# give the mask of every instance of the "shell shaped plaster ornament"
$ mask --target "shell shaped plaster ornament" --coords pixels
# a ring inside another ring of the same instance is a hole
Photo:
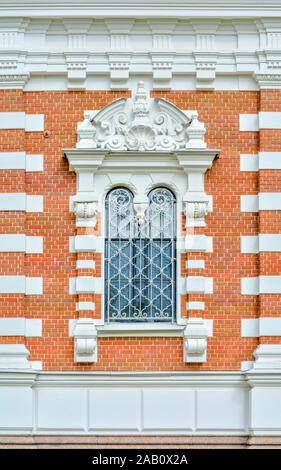
[[[78,137],[77,148],[94,148],[98,150],[123,151],[162,151],[183,150],[187,148],[205,148],[204,136],[205,132],[204,125],[198,121],[197,111],[183,111],[163,98],[149,98],[148,93],[145,89],[144,82],[139,82],[134,98],[120,98],[114,101],[99,111],[85,112],[84,122],[78,124]]]

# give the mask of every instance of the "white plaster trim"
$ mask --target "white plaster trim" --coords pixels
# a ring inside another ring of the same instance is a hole
[[[253,365],[253,370],[264,369],[277,369],[281,370],[281,344],[260,344],[256,349],[253,354],[256,360]]]
[[[205,261],[203,260],[187,260],[186,263],[186,269],[205,269]]]
[[[74,248],[75,252],[103,252],[104,242],[104,238],[102,237],[98,237],[91,235],[79,235],[74,238]]]
[[[43,253],[43,237],[39,236],[27,236],[23,234],[0,234],[0,252],[16,252],[37,253]]]
[[[281,112],[259,112],[259,114],[239,114],[239,131],[259,131],[259,129],[281,129]]]
[[[132,372],[122,373],[97,371],[85,372],[35,372],[31,363],[28,368],[21,370],[3,370],[0,375],[1,385],[1,400],[7,404],[1,416],[1,434],[41,435],[45,434],[68,435],[79,434],[126,435],[207,435],[248,435],[249,418],[261,417],[267,435],[273,431],[266,424],[268,416],[266,411],[260,415],[257,408],[262,409],[261,404],[268,401],[273,388],[269,386],[262,388],[266,394],[255,404],[249,398],[251,387],[247,381],[248,376],[240,371],[166,371]],[[280,433],[279,413],[271,425],[275,431]],[[278,399],[274,399],[272,406],[278,412]],[[267,380],[269,385],[273,378],[272,374]],[[281,378],[279,373],[275,379]],[[255,411],[254,417],[250,411]]]
[[[40,371],[44,369],[43,368],[42,361],[30,361],[31,366],[32,370],[33,370],[37,371],[36,370]]]
[[[191,301],[186,303],[186,310],[205,310],[205,302],[204,302]]]
[[[26,171],[29,172],[40,172],[44,170],[44,156],[41,154],[27,154],[26,157]]]
[[[276,192],[276,193],[270,192],[272,193],[259,193],[259,210],[281,210],[281,193]]]
[[[259,170],[259,156],[256,154],[240,154],[240,171],[245,171],[250,172],[254,171],[254,172]]]
[[[103,294],[104,288],[104,279],[99,277],[83,276],[79,276],[81,277],[71,278],[69,280],[69,292],[71,295],[81,293],[92,293]]]
[[[211,236],[199,235],[187,235],[185,239],[185,250],[188,252],[212,252],[213,250],[213,237]]]
[[[81,301],[76,303],[76,311],[84,310],[88,310],[95,311],[95,303],[93,302]]]
[[[259,208],[259,202],[258,195],[241,195],[240,198],[240,202],[241,212],[258,212]]]
[[[260,276],[259,279],[259,293],[262,294],[281,294],[281,276]]]
[[[26,195],[25,193],[0,193],[0,211],[15,211],[38,212],[43,212],[43,196]]]
[[[259,251],[259,236],[241,236],[241,253],[258,253]]]
[[[240,154],[240,171],[258,171],[262,169],[266,169],[270,170],[277,169],[277,170],[281,169],[281,152],[259,152],[259,155],[249,154]]]
[[[258,114],[240,114],[239,117],[239,130],[242,131],[259,131],[259,123]]]
[[[257,212],[260,210],[281,210],[281,193],[276,192],[276,193],[271,192],[267,193],[260,193],[257,195],[241,195],[240,198],[241,212]]]
[[[26,114],[25,119],[25,128],[26,132],[40,132],[44,131],[44,114],[40,114],[36,115],[37,114],[31,115]]]
[[[43,154],[27,154],[24,152],[0,152],[0,170],[4,170],[9,169],[11,170],[16,169],[22,169],[28,172],[39,172],[43,171]]]
[[[241,319],[241,337],[249,337],[270,336],[281,336],[281,317],[276,318],[274,317],[263,317],[256,319]]]
[[[246,371],[252,369],[254,361],[242,361],[241,364],[241,369],[239,370],[243,371]]]
[[[281,169],[281,152],[259,152],[259,169]]]
[[[95,262],[92,260],[77,260],[76,263],[76,269],[95,269]]]
[[[194,276],[188,276],[186,279],[186,293],[190,294],[191,293],[197,293],[212,294],[213,292],[213,278],[208,277]]]
[[[0,344],[0,369],[30,369],[31,365],[28,360],[29,352],[24,344]]]
[[[259,112],[259,128],[262,129],[281,129],[281,112]]]
[[[281,234],[259,234],[259,251],[262,252],[281,252]]]
[[[248,253],[271,252],[281,252],[281,234],[260,234],[256,236],[241,236],[241,253]]]
[[[0,155],[0,170],[13,169],[25,169],[26,167],[26,156],[25,152],[1,152]]]
[[[19,317],[13,318],[15,317],[6,317],[4,318],[0,318],[0,336],[15,336],[38,337],[42,336],[42,319],[30,319]]]
[[[244,295],[258,295],[259,293],[259,278],[257,277],[248,277],[246,278],[242,278],[241,281],[241,294]]]
[[[241,293],[245,295],[273,294],[281,294],[281,276],[260,276],[258,277],[249,277],[241,279]]]
[[[22,112],[0,112],[0,129],[24,129],[28,132],[36,132],[44,130],[44,114],[33,115],[29,115]]]
[[[40,277],[29,277],[18,275],[20,276],[0,276],[0,294],[16,294],[37,295],[41,295],[43,292],[43,279]]]
[[[94,321],[98,332],[98,336],[102,337],[113,336],[124,336],[129,337],[133,336],[142,337],[182,337],[186,325],[186,321],[181,325],[177,324],[157,323],[129,323],[117,323],[101,324],[99,319]],[[213,319],[204,319],[204,321],[208,331],[208,338],[213,336]],[[69,319],[69,336],[73,337],[73,330],[75,327],[77,320],[75,319]]]
[[[43,196],[39,196],[27,195],[26,198],[26,212],[43,212]]]
[[[259,320],[258,318],[256,319],[241,319],[241,337],[259,337]]]

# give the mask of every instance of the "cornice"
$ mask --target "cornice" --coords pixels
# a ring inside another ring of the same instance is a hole
[[[262,0],[197,0],[190,1],[186,0],[178,1],[172,3],[168,0],[144,0],[140,3],[135,1],[127,0],[106,0],[95,2],[91,0],[84,0],[80,2],[76,0],[57,1],[55,0],[43,1],[31,0],[27,1],[21,0],[14,0],[10,2],[0,0],[0,11],[10,17],[19,16],[44,17],[51,16],[71,18],[74,14],[76,18],[91,15],[102,18],[106,17],[111,18],[121,13],[123,17],[130,17],[171,18],[203,17],[207,18],[216,16],[222,18],[274,17],[281,12],[281,5],[279,0],[271,0],[266,3]]]

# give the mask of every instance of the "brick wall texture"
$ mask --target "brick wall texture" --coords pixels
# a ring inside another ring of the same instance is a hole
[[[24,233],[29,236],[44,236],[43,254],[0,253],[0,275],[43,276],[43,295],[0,294],[0,315],[10,317],[42,318],[43,322],[43,337],[0,337],[0,343],[24,343],[30,352],[29,361],[43,361],[43,370],[99,370],[103,371],[180,370],[240,370],[241,361],[251,361],[258,342],[271,343],[273,338],[241,338],[241,319],[263,316],[280,316],[280,295],[241,295],[241,277],[280,274],[281,255],[276,253],[241,254],[240,236],[262,233],[278,233],[281,229],[281,212],[264,210],[259,213],[240,212],[240,195],[280,191],[281,185],[280,171],[240,172],[240,154],[256,154],[260,151],[280,151],[281,131],[239,132],[239,114],[255,114],[261,111],[281,111],[281,92],[276,90],[246,91],[177,91],[152,93],[152,96],[162,96],[182,109],[197,109],[199,120],[205,124],[207,148],[220,149],[220,158],[215,160],[205,177],[205,192],[213,197],[213,211],[206,216],[206,228],[195,228],[195,234],[204,234],[213,237],[213,253],[189,253],[187,259],[205,259],[205,270],[189,269],[189,275],[201,275],[214,278],[214,294],[182,296],[182,316],[202,316],[207,319],[213,319],[213,337],[208,338],[207,362],[203,364],[187,364],[183,362],[182,338],[164,337],[149,338],[135,337],[98,338],[98,362],[91,364],[74,364],[73,338],[69,337],[68,321],[79,317],[76,308],[77,296],[69,294],[69,278],[77,276],[76,259],[90,259],[95,261],[94,276],[101,276],[101,255],[69,253],[69,237],[85,233],[85,229],[75,227],[75,216],[69,209],[69,197],[76,194],[76,174],[69,171],[68,161],[62,156],[62,148],[75,148],[77,123],[83,121],[83,110],[100,109],[118,97],[130,95],[124,92],[96,91],[70,92],[55,91],[41,92],[24,92],[20,90],[0,90],[0,111],[23,111],[28,114],[45,114],[45,132],[26,132],[22,130],[0,130],[1,152],[21,151],[44,155],[44,171],[34,173],[21,170],[0,170],[0,192],[24,192],[45,197],[43,213],[0,212],[0,233]],[[92,301],[96,303],[95,312],[90,314],[96,318],[101,317],[101,296],[88,294],[79,296],[79,301]],[[185,311],[186,301],[205,301],[205,312]],[[185,262],[187,255],[182,255],[181,273],[185,274]],[[79,275],[89,275],[93,272],[79,270]],[[274,343],[281,339],[275,337]],[[97,231],[101,230],[98,222]],[[88,317],[90,312],[83,312]]]

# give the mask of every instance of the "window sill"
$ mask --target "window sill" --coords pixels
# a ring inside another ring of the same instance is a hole
[[[99,325],[97,323],[96,327],[98,332],[98,336],[102,337],[113,336],[117,337],[123,336],[127,337],[131,336],[144,337],[182,337],[185,324],[163,324],[147,323],[143,324],[137,323],[132,324],[130,323],[115,323],[117,324]]]

